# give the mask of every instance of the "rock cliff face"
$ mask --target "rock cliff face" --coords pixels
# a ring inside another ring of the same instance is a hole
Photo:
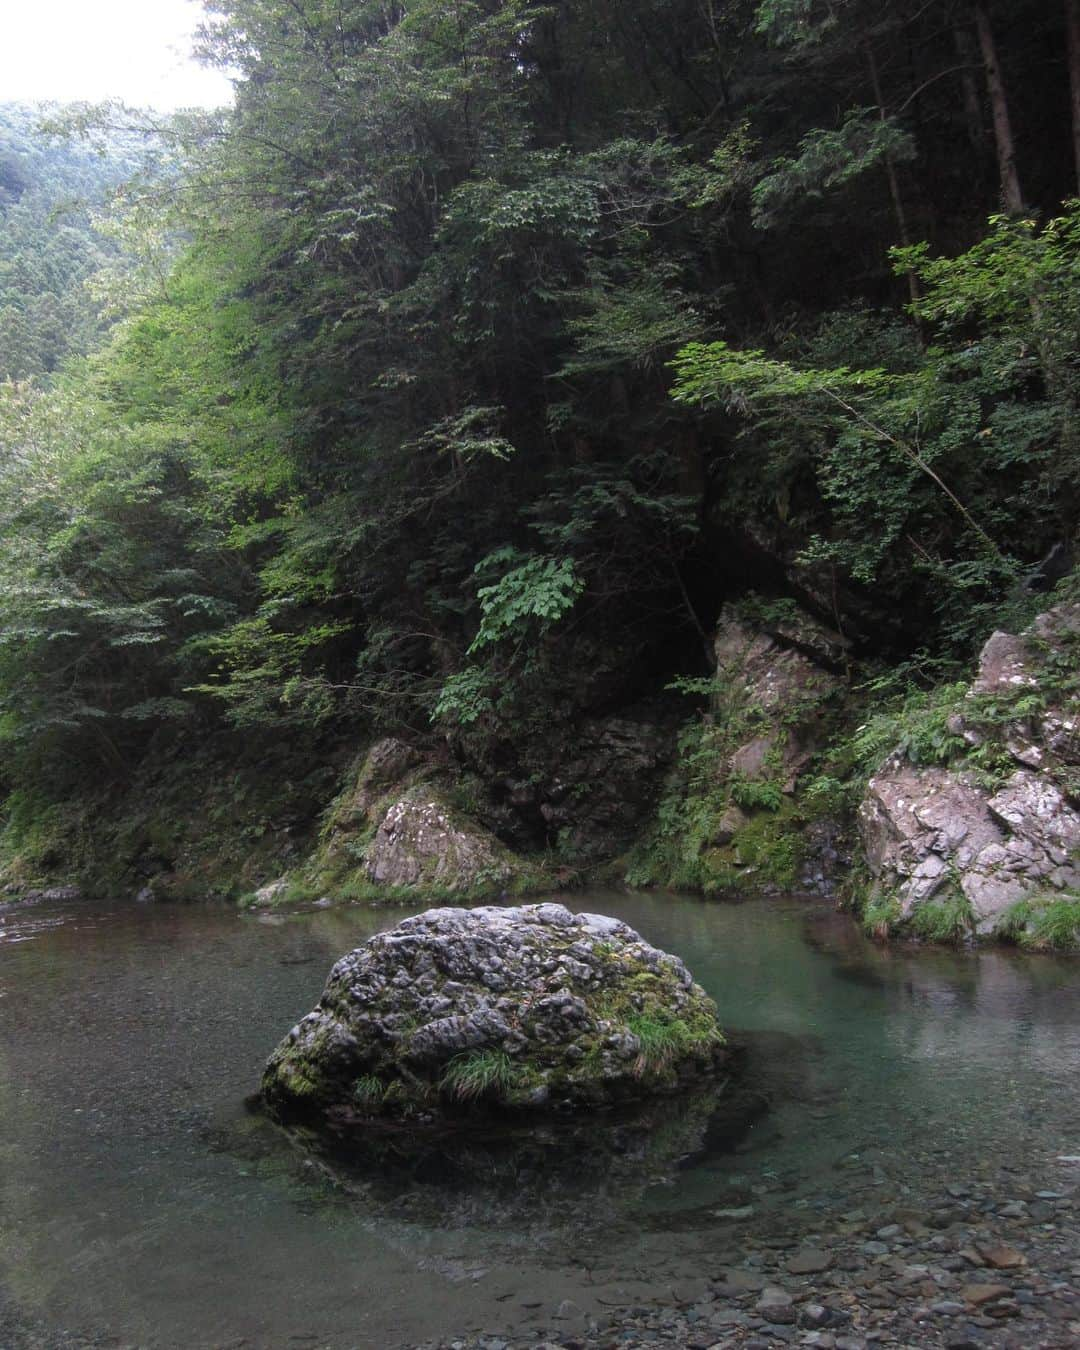
[[[561,1109],[641,1098],[707,1077],[726,1055],[713,1004],[679,959],[653,948],[624,923],[601,915],[573,913],[552,903],[511,908],[433,909],[371,939],[334,965],[318,1007],[291,1030],[268,1061],[263,1080],[263,1099],[279,1116],[312,1115],[348,1122],[384,1117],[435,1120],[473,1105],[522,1110]]]
[[[947,906],[978,935],[1015,933],[1015,927],[1037,921],[1039,909],[1069,899],[1080,889],[1080,817],[1074,805],[1080,785],[1080,741],[1075,682],[1080,641],[1080,605],[1063,605],[1045,613],[1021,636],[996,632],[983,647],[977,677],[948,724],[958,751],[945,766],[916,766],[897,753],[871,779],[860,813],[860,829],[871,880],[870,899],[887,924],[901,924]]]
[[[765,624],[751,622],[729,607],[722,614],[714,642],[715,670],[708,711],[684,731],[681,760],[675,767],[651,833],[642,843],[630,868],[631,881],[699,889],[709,893],[754,893],[799,890],[829,894],[841,861],[835,845],[835,830],[805,811],[799,799],[800,779],[828,736],[828,710],[841,682],[834,671],[842,652],[843,640],[797,610]]]
[[[794,791],[799,774],[821,742],[818,713],[823,702],[839,683],[828,667],[837,658],[837,645],[841,640],[802,614],[785,624],[774,625],[771,631],[755,629],[727,610],[721,617],[714,644],[718,691],[714,697],[714,711],[731,724],[734,741],[726,767],[730,775],[751,780],[775,780],[787,794]]]
[[[672,729],[663,721],[652,722],[641,716],[613,716],[605,718],[583,719],[568,742],[536,789],[538,809],[550,838],[557,840],[561,847],[586,862],[611,859],[631,840],[654,803],[663,770],[673,755]]]
[[[317,849],[296,879],[306,889],[324,890],[332,896],[340,894],[370,896],[416,891],[432,898],[481,898],[538,884],[537,870],[507,848],[491,831],[456,803],[451,776],[430,757],[394,738],[386,738],[373,745],[331,809]]]

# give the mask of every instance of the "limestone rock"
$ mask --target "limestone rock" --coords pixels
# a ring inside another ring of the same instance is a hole
[[[283,899],[289,888],[289,882],[287,878],[283,877],[265,885],[254,892],[252,900],[252,907],[260,908],[273,906]],[[152,892],[149,898],[153,898]]]
[[[444,891],[498,890],[512,879],[511,855],[489,831],[458,816],[432,787],[423,784],[393,803],[384,815],[367,850],[365,869],[370,882],[391,887],[435,886]]]
[[[971,690],[977,694],[988,694],[1019,687],[1034,687],[1037,682],[1031,668],[1031,661],[1027,646],[1022,637],[998,631],[993,634],[984,645],[980,655],[979,671]]]
[[[394,738],[386,738],[374,744],[329,812],[318,850],[306,864],[304,881],[331,893],[338,887],[381,887],[424,890],[437,895],[496,896],[513,883],[531,879],[532,871],[489,830],[452,803],[448,773],[435,759]]]
[[[798,773],[808,761],[815,742],[814,729],[816,706],[839,682],[821,662],[831,650],[828,632],[803,615],[798,638],[756,630],[725,609],[713,644],[717,672],[723,687],[719,698],[755,709],[760,722],[733,751],[730,758],[730,772],[751,779],[779,776],[791,792]],[[803,720],[791,717],[801,704],[807,711]],[[782,715],[785,724],[777,726]]]
[[[369,811],[382,795],[405,782],[410,774],[423,763],[423,757],[419,751],[394,737],[387,737],[375,743],[368,752],[357,778],[352,800],[353,808],[363,812]]]
[[[574,914],[561,905],[550,903],[510,908],[432,909],[372,938],[334,965],[318,1007],[293,1028],[271,1056],[263,1078],[263,1099],[279,1115],[309,1114],[358,1122],[380,1116],[433,1119],[473,1100],[515,1109],[562,1108],[644,1097],[708,1076],[726,1053],[715,1019],[715,1007],[678,958],[655,949],[624,923],[602,915]]]
[[[1020,767],[994,790],[964,771],[963,761],[946,767],[913,766],[902,754],[893,755],[871,779],[859,813],[862,840],[875,894],[893,899],[906,919],[921,905],[960,895],[969,903],[977,934],[992,933],[1011,906],[1026,898],[1080,889],[1080,816],[1067,799],[1060,767],[1068,762],[1074,718],[1069,707],[1053,707],[1055,696],[1044,674],[1047,650],[1067,661],[1070,643],[1080,636],[1080,606],[1064,605],[1041,616],[1023,636],[996,633],[985,643],[970,694],[972,713],[963,708],[950,720],[950,729],[973,747],[983,745],[991,732],[970,724],[983,697],[997,701],[1030,691],[1040,696],[1038,713],[1026,712],[999,732],[1003,746]]]

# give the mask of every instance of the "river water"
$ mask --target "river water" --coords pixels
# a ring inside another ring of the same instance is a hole
[[[406,912],[349,908],[283,915],[242,913],[224,907],[70,903],[0,909],[0,1291],[9,1325],[106,1343],[152,1347],[389,1347],[481,1329],[512,1332],[545,1323],[567,1298],[586,1311],[662,1298],[770,1232],[807,1231],[848,1207],[907,1197],[916,1207],[928,1187],[1080,1154],[1080,963],[1002,951],[967,954],[873,946],[828,906],[792,900],[731,905],[665,895],[577,894],[563,898],[571,907],[613,913],[683,959],[718,1003],[722,1023],[746,1038],[752,1081],[768,1093],[773,1109],[733,1132],[677,1110],[647,1148],[632,1134],[603,1162],[568,1170],[564,1155],[546,1173],[541,1142],[518,1170],[516,1191],[485,1185],[483,1167],[449,1185],[435,1165],[389,1167],[384,1175],[336,1169],[311,1156],[244,1104],[274,1043],[316,1001],[333,960]]]

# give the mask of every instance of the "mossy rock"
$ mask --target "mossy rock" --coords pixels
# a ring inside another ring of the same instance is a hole
[[[271,1056],[262,1081],[263,1100],[281,1118],[316,1115],[356,1123],[381,1119],[435,1120],[480,1111],[550,1111],[641,1099],[707,1080],[729,1056],[712,1002],[677,957],[655,949],[621,921],[549,904],[516,907],[431,910],[371,939],[334,965],[318,1007],[293,1028]]]

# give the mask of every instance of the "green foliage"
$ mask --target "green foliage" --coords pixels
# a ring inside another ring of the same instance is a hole
[[[730,771],[730,756],[734,747],[751,737],[760,713],[744,706],[730,693],[719,700],[709,718],[688,722],[679,737],[677,767],[664,787],[651,828],[629,856],[625,873],[627,882],[635,886],[659,885],[714,894],[729,891],[786,891],[796,888],[803,851],[801,834],[806,818],[774,778],[753,779]],[[715,697],[718,683],[710,679],[705,686]],[[697,682],[682,682],[692,693],[698,692]],[[731,824],[732,806],[740,808],[735,824]]]
[[[1076,480],[1077,380],[1068,354],[1077,325],[1076,278],[1080,260],[1080,206],[1040,229],[1030,221],[992,220],[989,235],[957,259],[931,259],[924,246],[894,252],[896,267],[917,277],[924,288],[914,311],[938,339],[916,359],[898,352],[889,366],[813,366],[759,349],[736,350],[723,341],[687,345],[674,360],[676,402],[697,407],[721,406],[744,421],[749,443],[790,477],[811,472],[829,517],[826,527],[808,535],[802,557],[804,567],[839,564],[856,580],[902,596],[915,575],[929,585],[939,636],[961,650],[986,632],[994,616],[1021,597],[1028,568],[1067,526],[1045,510],[1048,497]],[[1000,495],[1005,482],[1011,486],[1007,505]]]
[[[673,1062],[695,1050],[723,1043],[723,1037],[717,1027],[711,1025],[703,1031],[699,1028],[692,1028],[684,1019],[652,1014],[638,1014],[627,1019],[627,1027],[639,1042],[639,1050],[634,1062],[634,1073],[638,1076],[663,1074]]]
[[[820,40],[821,36],[837,23],[838,19],[832,6],[822,7],[817,0],[760,0],[755,9],[755,24],[757,31],[780,46]]]
[[[958,712],[968,688],[967,680],[920,686],[911,679],[917,668],[894,669],[862,686],[872,713],[856,728],[848,741],[856,772],[865,777],[875,771],[887,756],[895,752],[920,765],[946,764],[966,750],[966,742],[950,723]]]
[[[780,158],[770,166],[770,172],[755,185],[752,195],[754,223],[761,229],[773,228],[781,223],[792,208],[805,209],[806,201],[842,186],[871,169],[881,166],[887,158],[902,161],[914,159],[916,152],[913,137],[893,120],[881,117],[878,110],[857,108],[848,111],[841,126],[836,129],[814,129],[800,141],[798,158]]]
[[[1014,904],[1003,917],[997,929],[997,935],[1029,949],[1069,951],[1080,949],[1080,898],[1068,892],[1064,895],[1035,896]]]
[[[134,137],[112,132],[96,150],[49,135],[42,128],[46,110],[16,103],[0,103],[0,381],[53,375],[67,358],[92,350],[106,330],[106,321],[90,284],[108,269],[129,264],[101,217],[108,195],[137,168],[141,158]]]
[[[543,631],[564,616],[583,590],[583,583],[575,573],[574,562],[571,558],[526,557],[514,548],[497,550],[479,562],[475,570],[481,575],[508,564],[512,564],[496,583],[478,589],[481,614],[480,628],[469,649],[470,656],[499,641],[522,635],[537,626]]]
[[[440,1080],[440,1090],[459,1101],[472,1102],[486,1098],[501,1099],[515,1086],[519,1076],[519,1069],[505,1052],[487,1049],[465,1052],[452,1058]]]
[[[494,678],[488,671],[475,667],[467,667],[452,675],[444,682],[434,706],[432,719],[463,727],[471,726],[494,711],[495,705]]]
[[[865,930],[870,936],[884,940],[896,931],[902,920],[902,913],[899,903],[895,898],[885,895],[878,895],[873,897],[863,910],[862,921]]]
[[[0,110],[0,376],[49,373],[51,387],[0,385],[0,786],[17,803],[99,804],[97,794],[133,792],[156,755],[187,756],[239,728],[248,744],[303,761],[387,732],[425,738],[495,781],[528,778],[574,722],[656,694],[680,668],[701,693],[699,654],[716,610],[760,565],[896,656],[964,656],[1004,609],[1019,613],[1038,562],[1075,533],[1077,209],[1041,224],[997,220],[978,238],[995,189],[973,187],[949,33],[917,0],[886,7],[775,0],[735,7],[689,0],[325,5],[319,0],[213,0],[203,41],[208,58],[237,72],[236,107],[113,132],[120,109],[67,112],[68,127],[97,138],[107,155],[36,138],[26,111]],[[717,882],[733,861],[714,826],[734,800],[777,828],[786,810],[770,767],[760,783],[720,785],[716,770],[740,730],[761,729],[754,709],[720,702],[686,742],[687,765],[660,808],[667,875]],[[1061,20],[1031,0],[1017,0],[1015,28],[1034,37],[1009,57],[1044,114],[1040,51],[1061,49]],[[913,315],[904,316],[890,262],[898,181],[914,236],[938,232],[892,261],[922,287]],[[131,182],[107,232],[84,201],[136,164],[135,143],[148,144],[157,177]],[[875,726],[849,754],[866,758],[896,729],[916,756],[952,752],[934,712],[929,730]],[[1061,196],[1068,132],[1026,139],[1040,167],[1039,201]],[[792,871],[778,836],[761,837],[759,854]],[[61,372],[64,356],[90,349],[110,324],[108,347]],[[667,398],[667,363],[677,349],[675,399]]]
[[[969,900],[957,889],[951,891],[943,898],[935,898],[913,908],[905,929],[913,936],[930,943],[958,945],[974,940],[974,921]]]
[[[784,797],[781,785],[774,781],[751,779],[736,775],[729,779],[729,789],[731,797],[742,809],[749,811],[760,809],[775,812],[781,808]]]

